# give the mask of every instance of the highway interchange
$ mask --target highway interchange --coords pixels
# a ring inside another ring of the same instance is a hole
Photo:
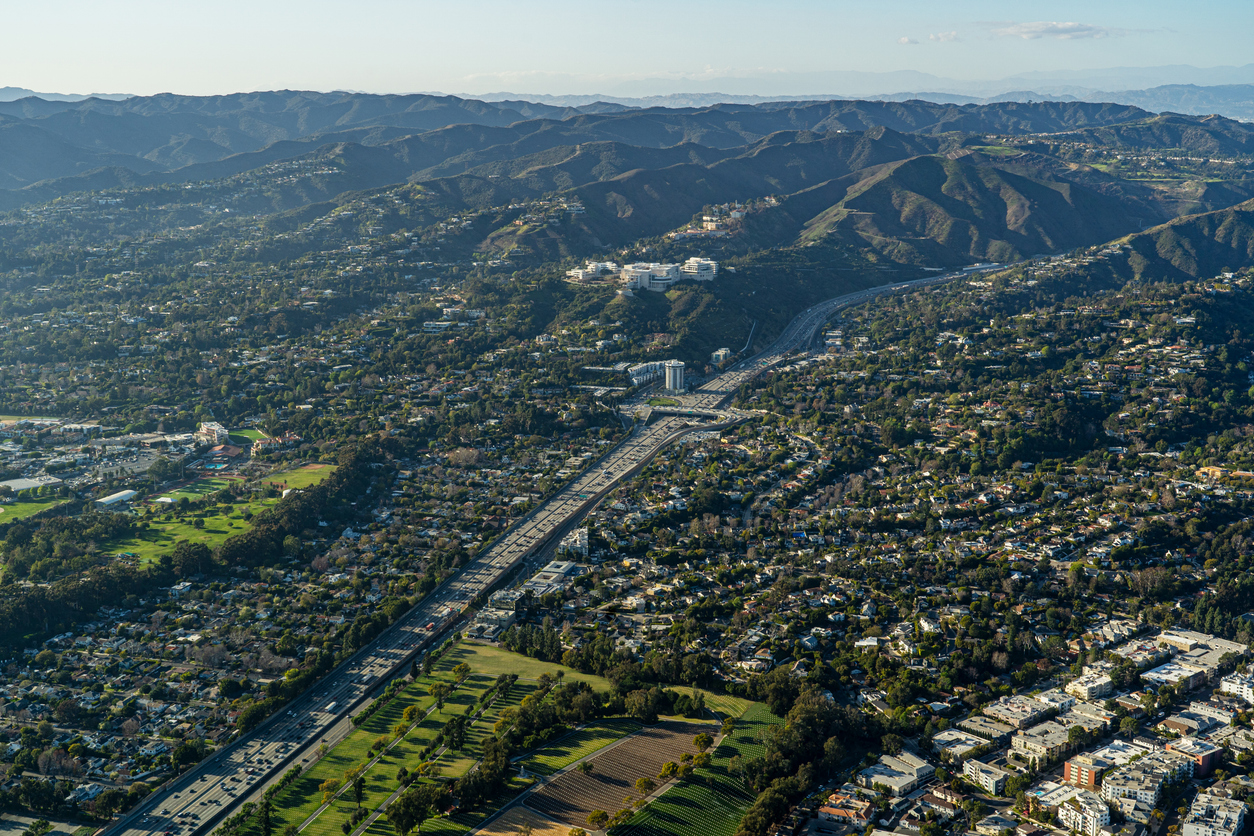
[[[205,833],[247,800],[259,801],[260,791],[294,765],[310,763],[323,743],[332,747],[352,730],[349,713],[391,675],[403,671],[410,661],[459,620],[474,599],[491,588],[524,560],[542,550],[596,504],[614,485],[648,462],[657,452],[686,433],[702,427],[691,417],[667,415],[645,426],[635,426],[627,438],[507,532],[498,541],[412,609],[372,643],[252,732],[244,735],[171,784],[156,791],[108,829],[111,836],[187,835]],[[816,305],[796,317],[769,349],[743,362],[681,399],[685,407],[716,411],[743,383],[766,370],[792,351],[808,348],[819,330],[837,310],[881,295],[945,281],[973,271],[967,271],[851,293]]]

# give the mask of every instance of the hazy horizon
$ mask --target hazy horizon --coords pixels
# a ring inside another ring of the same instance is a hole
[[[1203,1],[1185,22],[1177,12],[1122,0],[1104,3],[1011,4],[962,0],[941,6],[916,0],[868,6],[817,0],[783,0],[768,7],[742,0],[695,0],[680,7],[652,0],[585,2],[558,0],[524,6],[489,0],[453,4],[364,0],[350,14],[324,0],[251,4],[228,0],[207,17],[202,9],[135,0],[101,4],[75,0],[6,10],[8,31],[19,33],[0,58],[0,84],[50,93],[150,95],[165,91],[195,96],[284,89],[393,93],[435,91],[474,96],[510,91],[521,94],[645,96],[701,92],[770,96],[892,93],[935,80],[954,92],[1035,77],[1053,85],[1144,77],[1158,83],[1219,83],[1250,61],[1244,34],[1254,28],[1254,8],[1228,0]],[[1179,79],[1156,71],[1180,67]]]

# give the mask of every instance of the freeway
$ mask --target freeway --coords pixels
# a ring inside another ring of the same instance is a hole
[[[793,319],[774,343],[764,351],[739,363],[728,371],[704,384],[693,393],[680,398],[683,406],[697,409],[716,410],[746,382],[776,364],[791,352],[808,348],[815,339],[820,328],[830,320],[838,310],[865,302],[883,295],[906,292],[987,271],[1004,269],[1005,265],[991,264],[972,267],[960,271],[877,287],[850,293],[821,302],[807,309]]]
[[[547,546],[565,527],[590,509],[621,480],[631,475],[667,445],[701,425],[691,416],[668,415],[648,425],[634,427],[627,438],[509,530],[502,537],[414,607],[374,641],[256,729],[244,735],[172,783],[159,789],[107,829],[110,836],[187,836],[204,833],[248,800],[258,801],[262,790],[294,765],[310,763],[322,743],[332,747],[353,729],[348,715],[388,678],[404,671],[410,660],[428,648],[461,618],[475,598],[488,591],[521,563]],[[683,398],[685,406],[714,411],[742,384],[768,369],[792,351],[810,346],[818,330],[838,309],[882,295],[945,281],[973,272],[967,271],[851,293],[813,306],[794,319],[771,348],[747,360]]]
[[[635,427],[626,439],[524,519],[455,576],[414,607],[380,637],[252,733],[246,734],[172,784],[150,795],[132,813],[109,828],[116,836],[146,836],[203,833],[245,800],[254,800],[260,790],[294,764],[311,761],[322,742],[332,746],[351,731],[350,711],[391,674],[404,671],[407,663],[464,614],[471,602],[507,575],[516,565],[546,545],[571,521],[592,507],[612,486],[648,461],[658,451],[692,428],[691,419],[669,416],[647,426]]]

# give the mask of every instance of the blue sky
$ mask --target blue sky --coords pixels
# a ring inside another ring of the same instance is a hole
[[[973,0],[720,0],[541,0],[430,2],[419,0],[299,0],[218,0],[194,3],[175,0],[44,0],[0,5],[0,23],[8,37],[0,57],[0,83],[51,92],[214,93],[283,88],[324,90],[569,93],[616,92],[639,94],[705,91],[735,86],[763,95],[868,91],[802,88],[809,86],[910,85],[914,77],[866,79],[831,74],[915,71],[958,80],[998,79],[1021,73],[1170,65],[1218,66],[1254,63],[1248,37],[1254,30],[1254,4],[1247,0],[1032,2]]]

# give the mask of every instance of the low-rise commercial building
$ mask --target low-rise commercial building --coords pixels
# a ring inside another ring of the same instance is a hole
[[[983,746],[988,745],[988,741],[961,730],[952,728],[940,732],[933,736],[932,741],[933,748],[938,754],[946,756],[952,761],[960,760],[971,751]]]
[[[990,742],[1005,743],[1015,731],[1014,727],[993,720],[979,715],[974,715],[956,723],[958,727]]]
[[[1243,700],[1249,704],[1254,705],[1254,675],[1234,672],[1226,676],[1221,680],[1219,688],[1221,693],[1229,694]]]
[[[1029,697],[1017,696],[1006,696],[983,708],[983,713],[1016,729],[1021,729],[1034,725],[1044,718],[1048,708],[1045,704]]]

